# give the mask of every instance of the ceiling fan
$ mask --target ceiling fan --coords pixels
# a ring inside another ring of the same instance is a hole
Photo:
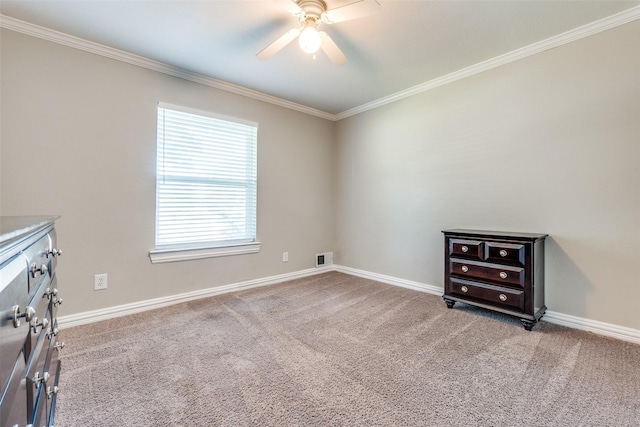
[[[256,55],[258,59],[267,60],[278,52],[297,37],[301,48],[305,53],[314,54],[319,49],[323,50],[334,64],[341,65],[347,62],[346,56],[326,32],[317,30],[321,23],[331,24],[358,18],[376,13],[379,8],[379,0],[357,0],[349,4],[328,10],[325,1],[321,0],[274,0],[281,5],[290,13],[299,19],[300,26],[289,30]]]

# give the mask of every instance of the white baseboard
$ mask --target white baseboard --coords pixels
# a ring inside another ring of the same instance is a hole
[[[315,268],[232,284],[149,300],[65,316],[58,317],[59,329],[87,324],[168,306],[192,300],[263,286],[270,285],[332,271],[336,271],[355,276],[369,279],[388,284],[440,296],[443,292],[442,287],[422,283],[338,265],[332,265],[322,268]],[[580,330],[587,331],[625,341],[640,344],[640,330],[551,311],[547,311],[542,319],[547,322]]]
[[[246,281],[175,295],[147,300],[91,311],[58,317],[58,325],[60,329],[83,325],[164,307],[180,303],[198,299],[252,288],[274,284],[323,273],[334,270],[331,266],[323,268],[315,268],[274,276]]]
[[[630,328],[617,325],[574,316],[547,310],[542,320],[547,322],[580,330],[592,332],[597,334],[614,338],[638,344],[640,344],[640,330]],[[443,294],[443,288],[438,286],[429,285],[425,284],[370,272],[337,265],[335,265],[335,270],[348,274],[373,280],[397,286],[399,286],[440,296]]]
[[[355,276],[369,279],[388,284],[415,290],[440,296],[444,293],[442,287],[435,286],[393,277],[366,271],[338,265],[334,265],[334,269],[339,272]]]
[[[580,330],[587,331],[606,336],[638,344],[640,344],[640,330],[630,328],[608,323],[578,317],[561,313],[551,311],[547,311],[542,319],[547,322],[564,326]]]

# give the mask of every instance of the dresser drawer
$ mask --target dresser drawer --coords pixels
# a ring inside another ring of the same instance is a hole
[[[450,274],[463,277],[489,281],[503,285],[516,286],[514,287],[524,288],[525,278],[525,268],[470,261],[450,258]]]
[[[483,260],[484,256],[484,245],[482,241],[471,240],[465,239],[449,239],[449,252],[451,256],[456,256],[471,259]]]
[[[28,304],[28,275],[26,262],[22,256],[18,255],[0,266],[0,372],[0,397],[11,376],[16,360],[24,345],[30,329],[29,322],[32,314],[31,310],[25,311]]]
[[[29,291],[31,292],[38,287],[43,280],[50,278],[51,264],[51,258],[49,255],[51,248],[51,240],[49,235],[47,233],[26,249],[23,253],[23,255],[26,259],[29,271]]]
[[[58,256],[62,255],[62,251],[57,248],[57,234],[55,228],[48,233],[49,243],[46,254],[45,253],[46,258],[50,261],[50,271],[55,272],[57,265],[57,260]]]
[[[46,399],[46,388],[50,381],[52,376],[48,368],[47,359],[50,352],[52,338],[49,333],[49,327],[39,333],[38,337],[31,356],[27,363],[26,383],[27,385],[27,399],[28,415],[29,419],[34,419],[38,414],[39,410],[45,411],[40,405],[43,399]],[[46,315],[49,316],[49,311]]]
[[[4,393],[0,392],[0,426],[5,426],[24,425],[27,418],[27,397],[26,384],[24,379],[26,370],[25,361],[25,356],[23,350],[16,355],[11,373],[11,376]]]
[[[47,397],[48,401],[47,414],[47,426],[54,427],[54,419],[57,399],[58,387],[61,367],[61,363],[57,358],[51,361],[50,368],[52,372],[56,372],[51,386],[47,386]]]
[[[450,278],[448,285],[448,294],[474,300],[478,302],[485,303],[495,306],[500,306],[520,311],[524,311],[524,305],[525,295],[524,291],[481,283],[464,280],[460,280],[455,278]]]
[[[47,402],[47,408],[49,423],[52,424],[53,417],[54,417],[57,394],[59,389],[59,379],[61,367],[61,363],[59,359],[59,355],[60,347],[56,344],[52,344],[47,359],[47,368],[51,375],[51,377],[47,384],[46,390]]]
[[[46,280],[40,282],[38,289],[33,293],[29,305],[33,309],[35,313],[32,319],[29,323],[30,332],[27,341],[28,358],[36,343],[36,341],[43,331],[48,330],[51,324],[52,315],[49,312],[50,304],[49,304],[51,280],[50,281],[48,275]]]
[[[526,247],[522,244],[515,244],[499,242],[486,242],[485,246],[486,260],[493,263],[506,263],[508,264],[525,266],[525,254]]]
[[[32,414],[31,413],[28,418],[29,422],[28,426],[49,426],[49,424],[44,424],[46,417],[48,403],[47,400],[47,395],[44,385],[38,388]]]

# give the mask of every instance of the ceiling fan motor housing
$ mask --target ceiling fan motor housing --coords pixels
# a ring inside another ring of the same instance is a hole
[[[311,17],[316,19],[314,20],[319,20],[324,12],[327,10],[326,3],[321,0],[300,0],[297,4],[304,11],[306,20]]]

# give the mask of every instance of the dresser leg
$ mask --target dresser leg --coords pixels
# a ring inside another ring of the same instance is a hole
[[[523,326],[525,330],[530,331],[531,331],[536,322],[525,319],[520,319]]]
[[[451,309],[454,307],[455,303],[456,302],[445,298],[444,300],[448,308]]]

